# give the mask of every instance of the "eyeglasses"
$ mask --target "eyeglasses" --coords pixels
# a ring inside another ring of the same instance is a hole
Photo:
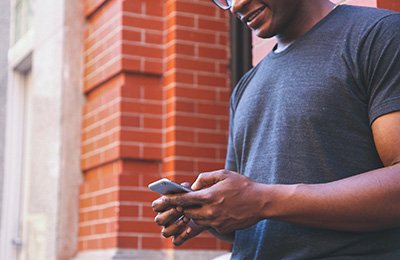
[[[227,10],[231,8],[232,6],[232,1],[234,0],[212,0],[214,3],[215,4],[219,7],[224,10]]]

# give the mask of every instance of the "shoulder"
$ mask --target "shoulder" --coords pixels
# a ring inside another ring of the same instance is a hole
[[[339,7],[341,11],[339,12],[342,14],[347,16],[351,16],[349,20],[350,21],[356,21],[361,24],[364,23],[368,24],[369,23],[380,20],[380,19],[393,14],[399,14],[399,13],[389,10],[371,7],[357,6],[345,5],[343,5]]]
[[[397,25],[394,29],[398,30],[398,25],[400,21],[400,13],[388,10],[376,8],[345,5],[342,5],[338,14],[338,18],[343,20],[345,24],[344,25],[349,29],[359,31],[361,35],[369,32],[374,28],[378,27],[377,26],[390,28]]]

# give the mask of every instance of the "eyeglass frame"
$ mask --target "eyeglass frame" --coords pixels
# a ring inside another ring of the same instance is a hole
[[[224,1],[228,4],[226,6],[222,6],[219,2],[218,0],[212,0],[212,2],[220,8],[224,10],[229,10],[232,6],[232,0],[228,1],[230,0],[226,0]],[[228,3],[229,2],[231,3]]]

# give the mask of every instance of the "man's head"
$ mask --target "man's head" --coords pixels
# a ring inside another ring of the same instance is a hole
[[[256,33],[256,35],[262,38],[268,38],[285,33],[293,27],[301,26],[301,24],[295,24],[299,21],[303,20],[307,15],[307,7],[330,1],[324,0],[213,0],[213,2],[223,9],[228,11],[228,9]]]

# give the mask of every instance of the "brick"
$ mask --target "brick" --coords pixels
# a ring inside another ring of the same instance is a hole
[[[128,12],[136,13],[139,14],[144,13],[145,1],[140,1],[136,0],[134,1],[128,0],[124,0],[122,4],[123,11]]]
[[[138,31],[131,29],[123,28],[121,34],[122,32],[122,39],[125,41],[139,42],[143,42],[144,40],[145,39],[141,36],[143,35],[141,31],[138,30]]]
[[[163,150],[161,146],[160,147],[156,147],[144,146],[143,149],[143,158],[153,160],[158,160],[162,159],[163,155]]]
[[[142,71],[142,67],[140,58],[137,57],[133,58],[122,57],[121,61],[121,65],[124,70],[132,72],[138,72]]]
[[[121,140],[121,141],[126,142],[137,142],[150,143],[161,144],[162,140],[162,137],[161,132],[137,131],[139,130],[121,130],[120,134]]]
[[[138,174],[122,174],[118,176],[119,180],[119,186],[124,187],[124,186],[131,187],[136,187],[140,186],[140,184]]]
[[[181,40],[194,42],[198,43],[202,43],[213,44],[217,43],[217,37],[215,33],[216,32],[211,32],[195,30],[192,29],[178,28],[177,29],[167,34],[167,39],[168,41],[173,40],[170,38]]]
[[[169,131],[168,131],[166,135],[166,142],[180,141],[189,142],[194,142],[195,140],[195,135],[194,131],[184,130],[173,130]]]
[[[142,56],[148,58],[155,58],[162,59],[163,57],[163,50],[159,47],[152,46],[148,46],[140,44],[127,43],[123,43],[122,46],[122,53],[127,55],[138,56]]]
[[[144,72],[154,74],[160,75],[163,73],[164,69],[164,65],[162,61],[163,60],[157,60],[151,61],[146,59],[144,62]]]
[[[93,225],[94,234],[102,234],[107,233],[108,229],[107,231],[107,226],[109,226],[105,223],[100,223],[102,224],[97,224]]]
[[[124,232],[147,233],[160,233],[161,229],[154,221],[119,221],[118,225],[120,226],[118,228],[119,232]]]
[[[167,98],[171,98],[176,96],[184,98],[187,98],[195,100],[207,100],[211,101],[216,99],[217,94],[215,90],[203,89],[198,88],[176,87],[177,88],[172,88],[167,90]]]
[[[161,46],[159,47],[165,47],[160,45],[164,44],[163,43],[163,36],[162,32],[158,33],[159,32],[150,32],[146,31],[145,34],[144,38],[144,42],[151,44],[157,44]]]
[[[148,17],[144,18],[139,16],[130,16],[124,15],[122,18],[122,24],[130,27],[144,29],[155,30],[162,31],[163,29],[163,23],[161,18],[152,18]]]
[[[157,213],[154,212],[151,206],[143,206],[142,209],[142,213],[141,217],[146,218],[154,219],[157,214]]]
[[[163,122],[161,118],[145,117],[143,119],[143,127],[147,129],[154,129],[161,130],[163,126]]]
[[[100,241],[99,239],[89,239],[87,240],[86,240],[84,245],[84,249],[91,250],[99,249],[101,248]]]
[[[206,143],[211,144],[226,144],[228,139],[227,133],[215,133],[203,132],[200,132],[196,133],[196,138],[197,142],[204,144]]]
[[[141,158],[141,149],[139,144],[134,145],[132,144],[129,145],[125,144],[121,144],[119,148],[121,157],[124,158]]]
[[[90,226],[79,226],[79,231],[78,229],[79,236],[89,236],[93,234],[92,229],[92,227]]]
[[[216,76],[204,75],[198,75],[197,79],[199,85],[209,86],[218,87],[222,89],[226,89],[227,85],[227,80],[226,76],[220,76],[214,75]],[[224,99],[224,101],[230,100],[228,99]]]
[[[189,157],[202,158],[214,158],[217,156],[217,152],[216,148],[212,147],[197,147],[185,145],[176,145],[175,147],[176,151],[176,155]]]
[[[175,15],[171,15],[167,20],[167,28],[171,28],[177,25],[185,27],[195,27],[195,20],[193,16],[182,15],[179,13],[175,13]]]
[[[194,72],[190,73],[191,72],[180,72],[178,73],[172,73],[166,76],[165,75],[164,81],[165,79],[165,84],[168,85],[172,83],[184,83],[193,84],[194,82]]]
[[[147,189],[145,190],[120,190],[119,193],[119,200],[122,201],[127,201],[146,202],[150,202],[156,199],[158,196],[157,194]]]
[[[143,174],[148,174],[157,173],[160,171],[160,167],[158,163],[153,162],[139,161],[124,161],[122,165],[122,172],[125,174],[136,174],[134,175]]]
[[[119,236],[118,236],[117,241],[117,247],[120,248],[138,248],[138,237]]]
[[[199,117],[195,114],[189,116],[187,115],[184,116],[182,115],[177,116],[175,120],[176,126],[190,127],[204,129],[217,129],[217,120],[212,118],[206,117]]]
[[[118,206],[112,206],[100,210],[99,215],[100,213],[100,217],[98,218],[106,218],[104,219],[111,218],[116,218],[118,215],[119,210]]]
[[[226,31],[228,30],[228,26],[227,19],[221,19],[215,20],[200,18],[198,21],[198,25],[199,29],[202,29],[214,31]]]
[[[135,218],[139,217],[139,206],[121,205],[120,206],[119,213],[119,217],[133,217],[131,218],[137,217]]]
[[[121,104],[121,111],[125,112],[134,113],[156,114],[158,115],[162,113],[162,108],[161,104],[154,103],[150,103],[146,102],[144,100],[139,102],[137,101],[122,101]]]
[[[102,249],[115,248],[117,245],[117,239],[113,236],[111,237],[101,238],[100,241],[100,246]]]
[[[198,14],[199,15],[209,16],[211,17],[215,16],[215,10],[216,8],[210,3],[204,4],[204,2],[198,2],[200,3],[194,2],[183,2],[177,1],[176,3],[175,10],[173,11],[177,11],[181,13],[187,13],[190,15]]]
[[[200,160],[196,162],[197,170],[197,171],[202,172],[214,171],[217,170],[224,169],[224,164],[225,164],[224,160],[219,161],[221,162],[216,162],[202,161]]]

